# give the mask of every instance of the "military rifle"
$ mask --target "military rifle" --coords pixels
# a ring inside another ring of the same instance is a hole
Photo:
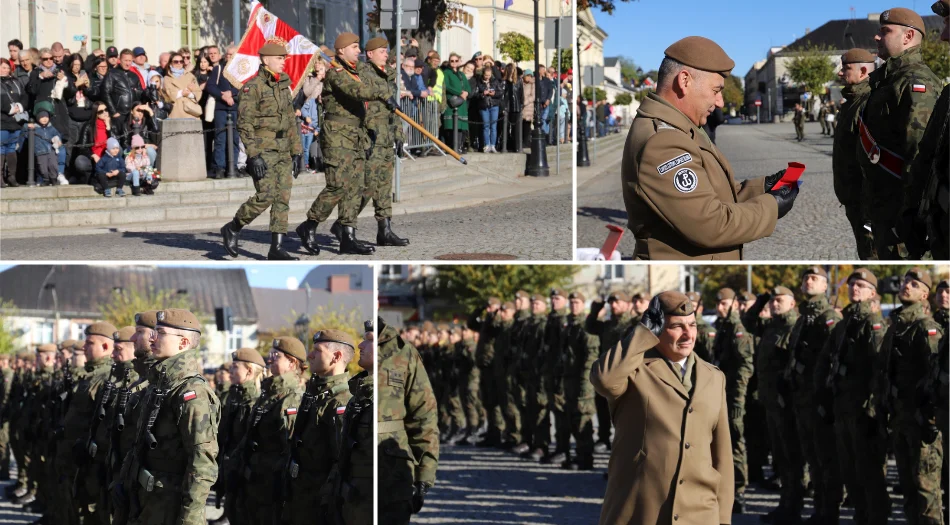
[[[138,516],[141,511],[138,504],[138,499],[134,493],[141,489],[151,493],[154,489],[154,477],[145,467],[145,456],[146,450],[154,450],[159,444],[152,431],[159,415],[164,401],[169,394],[169,388],[166,371],[162,370],[159,375],[158,381],[154,388],[150,388],[146,397],[144,407],[148,410],[147,417],[139,417],[135,443],[130,461],[124,462],[122,470],[119,475],[120,483],[127,481],[133,482],[132,487],[133,495],[129,500],[137,507],[132,510],[131,516]]]
[[[329,389],[325,388],[326,384],[320,382],[320,377],[313,373],[308,381],[306,390],[302,397],[294,427],[293,433],[290,438],[290,452],[285,470],[278,479],[278,500],[277,510],[274,520],[275,525],[280,525],[280,518],[283,507],[290,498],[290,483],[299,476],[299,451],[303,441],[303,437],[313,418],[312,412],[320,401],[328,397]]]

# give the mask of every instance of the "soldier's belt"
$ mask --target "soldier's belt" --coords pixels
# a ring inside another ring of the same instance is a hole
[[[393,421],[388,421],[378,422],[377,431],[378,434],[399,432],[405,430],[404,421],[402,420],[395,420]]]
[[[257,129],[255,132],[258,138],[272,138],[281,139],[286,138],[284,130],[277,131],[273,131]]]
[[[859,121],[860,143],[870,162],[880,167],[895,177],[901,180],[904,164],[904,159],[899,155],[890,150],[879,145],[870,133],[862,118],[859,115]]]
[[[328,115],[324,117],[326,121],[356,126],[358,127],[362,125],[361,119],[354,117],[350,116],[336,115]]]

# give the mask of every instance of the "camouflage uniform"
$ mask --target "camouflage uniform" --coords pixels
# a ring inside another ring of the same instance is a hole
[[[885,467],[885,441],[882,427],[868,406],[871,395],[870,383],[880,362],[879,353],[884,334],[884,324],[880,313],[872,311],[870,301],[850,304],[843,309],[843,319],[836,324],[819,357],[814,373],[816,400],[820,416],[834,421],[838,467],[855,511],[855,522],[872,525],[885,524],[890,513],[890,501],[886,490]]]
[[[437,359],[436,363],[441,367],[441,393],[439,405],[440,412],[440,421],[448,433],[454,433],[466,426],[465,414],[462,408],[458,378],[458,364],[455,358],[455,347],[447,341],[441,341],[435,349]],[[444,409],[444,420],[441,416]]]
[[[218,433],[219,461],[219,475],[216,484],[220,486],[219,493],[225,494],[224,513],[231,525],[246,525],[248,512],[243,496],[238,490],[243,474],[240,470],[240,466],[242,450],[239,446],[244,437],[252,407],[260,394],[260,385],[255,380],[249,380],[237,385],[231,385],[222,412]]]
[[[599,311],[604,307],[604,302],[596,301],[591,303],[591,310],[587,317],[585,324],[585,331],[599,338],[600,347],[599,354],[601,356],[614,347],[618,343],[629,328],[635,324],[630,312],[625,312],[618,317],[613,317],[605,321],[598,320]],[[607,400],[602,396],[595,394],[595,402],[598,424],[598,442],[610,446],[611,418]]]
[[[693,352],[699,357],[705,361],[711,363],[715,361],[714,352],[717,330],[703,319],[701,315],[696,314],[697,330],[697,334]]]
[[[950,105],[950,85],[944,87],[935,105],[933,114],[920,141],[918,153],[911,168],[911,178],[904,202],[904,214],[916,212],[918,219],[926,225],[930,250],[934,260],[950,260],[950,233],[948,225],[950,221],[950,211],[947,207],[946,196],[942,202],[938,196],[950,194],[950,160]]]
[[[9,476],[11,452],[10,447],[10,425],[7,417],[2,417],[2,424],[0,424],[0,480],[8,480]],[[5,413],[7,404],[10,402],[11,389],[15,372],[12,367],[8,367],[0,372],[0,380],[2,380],[2,387],[0,387],[0,413]]]
[[[819,112],[817,117],[821,127],[822,135],[830,134],[830,130],[826,121],[825,118],[828,113],[828,109],[826,104],[822,103],[820,107]]]
[[[26,398],[26,386],[33,374],[26,368],[19,368],[15,373],[11,385],[9,400],[6,404],[5,409],[10,430],[10,447],[17,466],[16,487],[17,492],[26,491],[28,482],[28,470],[30,459],[30,455],[24,440],[23,432],[26,427],[23,416],[24,412],[22,408]]]
[[[912,179],[911,166],[917,154],[918,147],[938,96],[936,87],[943,84],[924,63],[919,45],[887,60],[884,65],[870,74],[871,92],[863,113],[863,121],[869,135],[880,149],[890,151],[899,159],[897,165],[891,165],[883,156],[878,163],[872,163],[862,141],[858,141],[856,155],[870,191],[868,206],[874,213],[870,216],[878,256],[883,260],[906,258],[906,250],[892,231],[897,225],[902,208],[900,201],[895,205],[895,196],[902,196],[906,199],[915,183]],[[916,90],[914,85],[923,86],[923,92]],[[904,208],[909,204],[904,200]]]
[[[401,339],[394,328],[379,322],[378,373],[382,387],[379,393],[377,432],[378,446],[377,482],[378,486],[378,518],[380,523],[393,524],[408,524],[411,515],[414,484],[422,484],[430,488],[435,483],[439,452],[436,403],[428,377],[415,348]]]
[[[133,368],[137,377],[135,381],[128,386],[129,396],[123,416],[124,422],[124,427],[118,431],[118,436],[114,442],[118,444],[117,460],[110,478],[121,483],[121,472],[125,457],[134,447],[137,434],[139,418],[145,409],[143,400],[149,385],[148,380],[148,371],[156,361],[150,353],[145,357],[135,357],[132,361]],[[124,495],[112,494],[111,503],[113,507],[113,525],[125,525],[128,521],[128,517],[130,509],[130,502],[127,489]],[[119,411],[117,410],[114,417],[118,417]]]
[[[512,397],[507,376],[510,362],[512,357],[515,334],[514,328],[515,320],[506,321],[499,320],[496,330],[494,345],[495,354],[492,363],[492,368],[490,372],[493,376],[493,383],[497,390],[496,397],[503,420],[503,427],[502,442],[519,444],[521,438],[521,422],[515,416],[518,408],[509,406],[509,401]]]
[[[793,121],[796,133],[797,140],[802,141],[804,138],[804,133],[805,113],[803,109],[796,109],[793,117]]]
[[[231,392],[231,385],[230,381],[223,381],[220,383],[215,383],[215,392],[219,399],[221,407],[226,406],[227,402],[227,398]]]
[[[814,492],[814,513],[826,521],[837,521],[843,496],[843,486],[835,452],[835,435],[832,420],[820,418],[816,408],[819,394],[816,390],[814,378],[820,352],[830,337],[832,331],[841,318],[832,307],[824,294],[806,298],[799,306],[800,316],[794,326],[789,343],[790,358],[784,374],[789,389],[802,455],[808,466]]]
[[[746,400],[748,387],[754,372],[754,355],[752,335],[748,333],[741,321],[738,311],[733,310],[728,317],[718,319],[716,323],[716,333],[714,349],[715,363],[726,377],[726,389],[734,465],[735,491],[736,496],[743,495],[748,484],[748,471],[744,419],[746,411]]]
[[[499,397],[498,386],[495,382],[496,378],[493,372],[493,361],[495,357],[495,340],[500,324],[500,316],[480,310],[471,315],[468,322],[468,327],[473,330],[479,332],[475,356],[476,365],[479,369],[480,379],[479,389],[482,403],[487,414],[488,428],[486,439],[491,443],[500,442],[501,437],[505,431],[505,420],[503,416]]]
[[[554,418],[556,447],[553,456],[559,453],[568,454],[570,445],[570,424],[565,412],[564,374],[567,350],[566,341],[569,309],[565,309],[550,312],[546,323],[540,361],[541,380],[547,397],[537,420],[536,435],[541,444],[540,448],[546,451],[550,442],[550,421],[549,412]]]
[[[924,309],[924,303],[914,303],[897,308],[890,314],[891,325],[885,335],[881,354],[887,365],[874,383],[880,400],[886,402],[893,449],[897,463],[900,486],[904,497],[904,511],[908,524],[940,525],[944,523],[941,511],[940,478],[943,456],[942,440],[938,433],[930,444],[924,438],[918,409],[921,405],[919,383],[928,373],[933,354],[937,353],[937,344],[947,327],[938,325]]]
[[[593,468],[593,417],[596,412],[594,400],[595,392],[592,384],[589,379],[591,368],[599,356],[600,342],[598,338],[585,330],[585,317],[571,315],[567,316],[568,324],[566,342],[564,350],[565,358],[563,384],[565,399],[565,417],[568,421],[570,432],[576,443],[574,465],[581,469],[586,470]],[[569,463],[562,466],[570,466]]]
[[[870,95],[870,83],[866,80],[857,84],[843,87],[841,91],[846,100],[842,105],[839,115],[839,122],[843,125],[835,127],[832,159],[834,190],[838,200],[845,208],[845,212],[856,240],[859,258],[863,260],[876,259],[876,254],[872,235],[864,226],[870,215],[863,197],[869,190],[864,179],[855,153],[859,139],[859,117],[863,112]]]
[[[257,193],[241,206],[234,217],[235,223],[243,227],[250,223],[267,209],[271,208],[269,230],[274,233],[287,233],[289,206],[293,181],[291,156],[302,154],[302,144],[294,112],[289,77],[282,72],[278,81],[262,64],[259,73],[244,84],[239,103],[237,128],[249,159],[260,155],[268,168],[264,178],[254,182]]]
[[[338,58],[332,62],[327,70],[321,97],[325,111],[323,129],[320,135],[325,167],[326,185],[307,213],[307,219],[320,223],[325,222],[335,207],[339,206],[339,221],[341,225],[355,228],[364,190],[367,152],[373,145],[365,129],[366,101],[385,101],[391,94],[391,85],[384,89],[376,84],[362,81],[357,65],[352,65]]]
[[[486,414],[479,395],[480,372],[475,363],[476,342],[473,337],[461,341],[456,344],[456,359],[459,376],[460,395],[469,433],[473,432],[480,427],[482,423],[486,421]]]
[[[341,514],[345,525],[359,525],[372,522],[373,516],[373,491],[375,476],[373,465],[373,421],[376,416],[373,405],[374,378],[372,373],[364,372],[354,378],[357,382],[351,385],[352,396],[345,407],[343,426],[341,456],[337,465],[340,477],[339,490],[334,493],[334,511]]]
[[[533,314],[528,323],[527,335],[522,357],[520,361],[519,373],[521,381],[525,386],[525,415],[522,428],[524,440],[529,443],[531,451],[542,449],[545,453],[550,443],[550,427],[547,410],[547,394],[540,376],[541,349],[544,343],[544,337],[547,315],[543,314]]]
[[[504,368],[502,372],[503,376],[501,380],[504,384],[505,397],[502,401],[504,405],[503,410],[506,421],[507,434],[510,440],[519,445],[525,442],[524,426],[525,408],[525,389],[520,377],[519,370],[529,332],[531,313],[530,309],[522,309],[515,312],[508,352],[503,356]]]
[[[123,362],[116,361],[114,371],[108,381],[113,383],[113,392],[109,399],[105,401],[104,407],[106,419],[98,425],[95,439],[98,449],[94,462],[97,477],[104,487],[110,486],[120,471],[125,454],[131,449],[134,442],[134,434],[124,432],[128,424],[126,416],[129,410],[129,402],[131,398],[133,385],[138,381],[138,374],[133,370],[133,361]],[[109,525],[109,516],[114,515],[113,501],[108,490],[100,490],[97,514],[100,518],[100,522]],[[135,389],[141,389],[142,385],[136,385]],[[122,429],[117,429],[120,424]]]
[[[359,210],[361,212],[372,198],[376,220],[392,218],[392,203],[394,164],[395,155],[394,144],[404,142],[402,127],[396,124],[398,117],[381,101],[375,100],[367,103],[364,122],[372,143],[371,151],[365,163],[365,181]],[[386,97],[395,96],[396,69],[387,64],[385,72],[369,62],[359,62],[357,67],[360,77],[365,83],[374,85],[380,92],[388,91]]]
[[[55,369],[51,366],[38,369],[33,376],[28,388],[28,397],[24,407],[25,419],[29,422],[26,432],[27,441],[31,449],[31,461],[28,474],[30,492],[34,492],[38,503],[49,508],[56,485],[48,477],[50,463],[53,459],[49,453],[49,443],[51,439],[51,426],[49,406]]]

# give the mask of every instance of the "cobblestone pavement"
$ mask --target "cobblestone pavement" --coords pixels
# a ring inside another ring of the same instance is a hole
[[[748,260],[857,260],[856,247],[847,219],[834,194],[831,165],[832,137],[821,136],[819,123],[806,123],[806,141],[796,143],[793,125],[789,123],[756,125],[722,125],[717,130],[717,143],[732,166],[738,180],[770,174],[786,167],[789,161],[803,162],[807,167],[800,193],[791,212],[779,222],[772,236],[745,245],[744,256]],[[597,158],[604,172],[578,187],[577,247],[600,247],[607,236],[605,224],[626,225],[626,214],[621,191],[620,174],[621,148]],[[634,242],[632,234],[627,230],[620,246],[621,253],[628,257],[633,254]]]
[[[409,247],[380,247],[374,256],[341,255],[338,251],[338,243],[329,233],[329,224],[321,224],[318,234],[320,244],[325,247],[319,256],[309,256],[303,251],[295,234],[289,234],[284,247],[297,257],[309,260],[429,260],[445,254],[464,253],[499,253],[523,260],[570,260],[572,256],[572,185],[564,185],[484,205],[436,212],[410,214],[394,218],[392,225],[396,233],[411,240]],[[0,255],[5,260],[191,260],[199,259],[232,260],[224,250],[219,231],[215,229],[183,232],[130,232],[112,234],[13,239],[3,240]],[[266,230],[266,221],[258,221],[260,225],[253,225],[241,231],[240,259],[265,260],[271,236]],[[370,217],[358,220],[358,238],[375,243],[376,221]]]

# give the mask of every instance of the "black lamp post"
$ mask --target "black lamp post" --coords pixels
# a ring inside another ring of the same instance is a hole
[[[529,176],[549,176],[549,169],[546,156],[546,139],[541,128],[541,113],[540,99],[536,95],[533,128],[531,139],[531,150],[526,160],[525,174]],[[536,93],[540,93],[540,85],[541,79],[539,73],[539,0],[534,0],[534,48],[535,60],[536,88]]]
[[[309,349],[309,334],[310,318],[305,314],[301,314],[301,316],[296,320],[295,325],[296,334],[299,340],[303,343],[305,348]]]
[[[578,117],[580,122],[575,124],[577,132],[578,147],[576,161],[578,167],[590,167],[590,162],[587,143],[586,128],[586,122],[587,108],[586,101],[583,95],[583,69],[580,64],[581,48],[578,40],[576,46],[578,53],[578,67],[580,70],[580,75],[576,76],[578,85],[577,91],[580,95],[580,108]]]

